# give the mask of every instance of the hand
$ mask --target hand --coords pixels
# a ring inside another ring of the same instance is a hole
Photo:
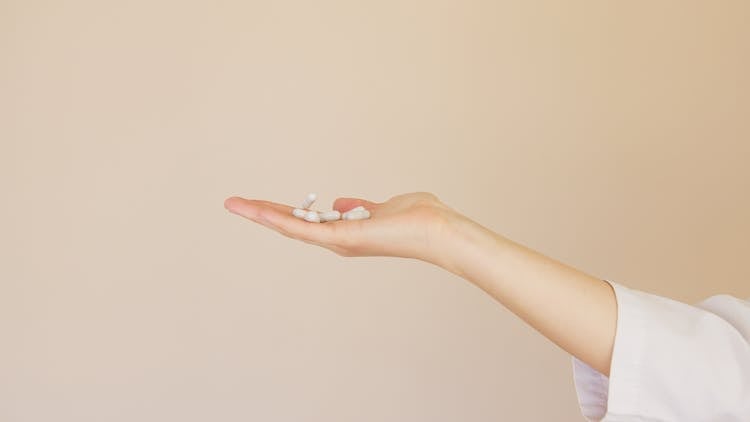
[[[235,196],[227,199],[224,204],[228,210],[277,231],[285,236],[323,247],[345,257],[364,256],[386,256],[412,258],[440,265],[445,257],[446,235],[449,222],[458,214],[440,201],[435,195],[425,192],[417,192],[395,196],[384,202],[378,203],[356,198],[337,198],[332,209],[344,212],[361,205],[370,212],[372,218],[363,220],[341,220],[322,223],[307,222],[292,215],[293,207],[268,201],[247,199]]]

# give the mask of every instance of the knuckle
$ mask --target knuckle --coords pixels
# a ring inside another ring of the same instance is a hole
[[[433,201],[437,201],[438,199],[438,197],[434,194],[430,192],[420,192],[420,195],[427,200]]]

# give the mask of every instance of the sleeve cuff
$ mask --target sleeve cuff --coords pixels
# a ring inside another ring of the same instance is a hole
[[[633,291],[619,284],[606,280],[614,289],[617,305],[617,331],[615,337],[610,374],[609,378],[574,357],[573,362],[574,380],[580,408],[584,416],[591,421],[598,421],[607,416],[611,416],[613,421],[616,414],[626,415],[639,408],[639,391],[637,386],[642,385],[641,370],[645,346],[644,334],[646,330],[647,319]],[[610,397],[610,391],[617,392],[617,397]]]

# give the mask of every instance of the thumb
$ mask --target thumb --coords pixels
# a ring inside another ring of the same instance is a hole
[[[369,210],[378,205],[374,202],[358,198],[344,198],[338,198],[334,201],[333,208],[335,210],[342,212],[342,213],[350,210],[358,206],[363,206],[364,208]]]

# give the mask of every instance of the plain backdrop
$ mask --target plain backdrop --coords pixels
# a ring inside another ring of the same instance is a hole
[[[328,1],[83,1],[0,0],[0,421],[581,421],[573,386],[570,357],[468,282],[420,261],[388,258],[348,258],[283,236],[224,210],[223,199],[235,195],[297,205],[309,191],[319,193],[318,207],[326,210],[339,195],[383,201],[402,192],[431,191],[452,207],[505,236],[601,278],[691,303],[718,292],[750,297],[748,246],[750,203],[750,2],[744,1]]]

